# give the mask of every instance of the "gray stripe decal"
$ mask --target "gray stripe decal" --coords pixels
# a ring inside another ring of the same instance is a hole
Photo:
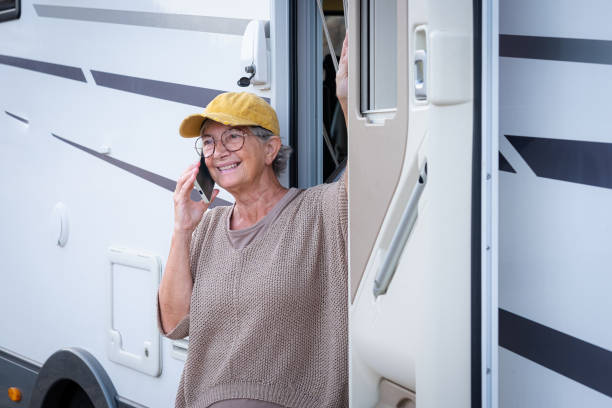
[[[205,107],[212,99],[223,91],[180,84],[147,79],[116,74],[105,72],[91,70],[92,75],[97,85],[133,93],[157,98],[201,107]]]
[[[129,76],[99,71],[91,70],[91,73],[97,85],[123,91],[152,97],[165,100],[201,107],[205,107],[212,99],[224,91],[168,82]],[[262,98],[269,103],[270,98]]]
[[[243,35],[249,20],[245,19],[179,14],[175,14],[105,9],[34,4],[35,10],[38,16],[45,17],[98,22],[118,24],[151,27],[206,32],[235,35]]]
[[[82,82],[87,82],[83,72],[80,68],[28,59],[27,59],[4,55],[0,55],[0,64],[2,64],[16,67],[57,76]]]
[[[175,190],[177,182],[162,176],[143,169],[122,161],[97,152],[91,149],[61,137],[52,133],[52,136],[81,150],[109,163],[124,170],[172,192]],[[231,205],[228,201],[218,198],[215,199],[209,208]],[[202,199],[195,190],[191,190],[191,199],[195,201],[199,201]]]
[[[40,365],[35,362],[31,360],[27,360],[24,358],[6,350],[0,349],[0,359],[4,359],[13,364],[20,367],[24,370],[30,371],[34,374],[38,373],[41,367]]]
[[[26,119],[14,114],[7,111],[4,112],[9,116],[26,124],[29,124],[29,121]]]

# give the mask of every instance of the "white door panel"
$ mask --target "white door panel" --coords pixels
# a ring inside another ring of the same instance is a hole
[[[351,407],[373,407],[382,399],[380,384],[385,379],[415,393],[418,407],[470,406],[472,393],[471,318],[471,263],[473,99],[473,71],[472,2],[414,1],[405,9],[402,1],[397,4],[397,105],[391,112],[376,112],[375,124],[367,124],[372,112],[363,113],[363,90],[358,82],[350,79],[349,122],[350,263],[352,292],[356,294],[350,309],[350,335]],[[424,186],[417,205],[417,215],[386,292],[376,295],[374,282],[395,242],[395,236],[425,163],[427,168]],[[349,74],[363,77],[364,56],[351,59]],[[351,26],[350,44],[363,43],[365,36],[357,24]],[[424,78],[427,97],[416,99],[415,80]],[[415,55],[420,55],[426,73],[415,74]],[[350,21],[359,21],[359,13],[365,9],[351,8]],[[378,228],[372,219],[380,210],[383,216]],[[362,243],[370,237],[374,233],[375,241],[370,249]],[[420,30],[426,36],[420,39],[415,32]],[[387,202],[387,188],[392,191]],[[360,263],[364,257],[367,261],[364,267]]]

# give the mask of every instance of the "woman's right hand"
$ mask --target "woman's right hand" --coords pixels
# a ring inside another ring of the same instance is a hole
[[[340,103],[346,118],[347,109],[348,105],[347,98],[348,100],[348,61],[349,55],[348,32],[347,32],[343,43],[338,69],[336,75],[336,95]]]
[[[174,205],[174,229],[175,233],[186,233],[191,234],[195,229],[199,223],[203,214],[214,200],[219,192],[219,189],[214,189],[209,203],[204,202],[204,200],[196,202],[192,200],[190,196],[193,188],[196,176],[199,170],[200,160],[190,165],[180,177],[178,181],[173,195]]]

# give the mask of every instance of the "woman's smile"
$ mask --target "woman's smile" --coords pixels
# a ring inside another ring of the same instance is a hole
[[[233,171],[242,163],[240,162],[229,162],[231,163],[226,163],[219,165],[216,166],[217,170],[222,174],[228,173]]]

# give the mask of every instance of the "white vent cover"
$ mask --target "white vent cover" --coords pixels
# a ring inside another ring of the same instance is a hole
[[[161,259],[155,255],[147,252],[112,246],[106,251],[110,264],[108,284],[108,335],[107,351],[110,360],[152,376],[159,376],[161,372],[161,343],[156,321],[157,293],[162,268]]]

